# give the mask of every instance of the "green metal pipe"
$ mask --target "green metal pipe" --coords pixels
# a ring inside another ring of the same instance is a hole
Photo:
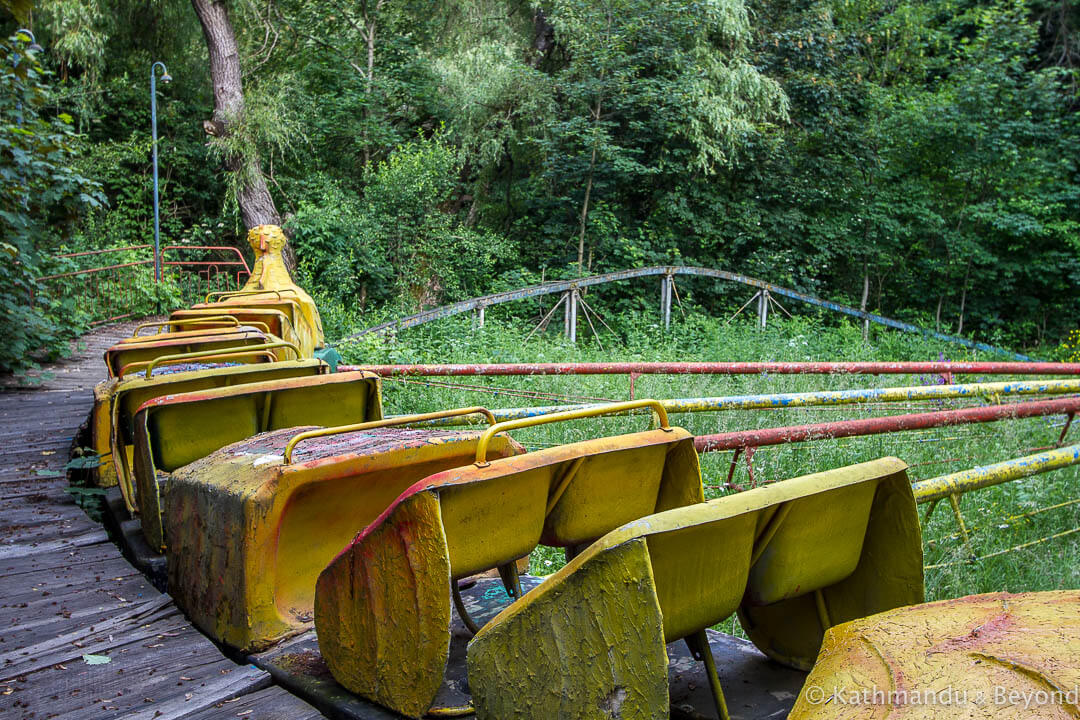
[[[1074,465],[1080,464],[1080,444],[1047,451],[921,481],[913,483],[913,490],[917,503],[925,503],[939,500],[955,495]]]

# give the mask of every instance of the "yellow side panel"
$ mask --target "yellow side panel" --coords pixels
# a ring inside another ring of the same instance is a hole
[[[1052,720],[1077,717],[1077,689],[1080,685],[1080,592],[1075,591],[980,595],[901,608],[834,627],[827,633],[817,660],[788,720],[942,720],[946,718]]]
[[[415,494],[395,508],[389,521],[375,528],[362,552],[355,545],[333,561],[318,578],[315,615],[321,653],[335,678],[346,688],[409,717],[420,718],[430,706],[441,684],[450,646],[450,571],[436,497],[430,492]],[[441,588],[441,593],[431,593],[433,588]]]
[[[117,485],[117,473],[112,454],[111,442],[112,432],[112,403],[118,381],[113,378],[100,383],[95,387],[90,426],[92,447],[101,460],[95,472],[95,482],[98,487],[111,487]]]
[[[453,576],[459,578],[509,562],[530,552],[538,543],[544,520],[544,510],[548,492],[548,474],[543,467],[489,481],[472,483],[442,488],[439,494],[442,520]]]
[[[757,513],[746,512],[718,522],[693,526],[678,530],[647,535],[647,540],[658,599],[664,620],[665,642],[673,642],[731,615],[739,605],[744,593],[749,567]]]
[[[550,592],[542,592],[544,584],[527,594],[482,629],[469,645],[467,657],[469,681],[478,720],[668,720],[668,659],[665,648],[660,607],[656,598],[645,540],[636,538],[590,559]],[[530,612],[513,612],[524,603],[529,603]]]

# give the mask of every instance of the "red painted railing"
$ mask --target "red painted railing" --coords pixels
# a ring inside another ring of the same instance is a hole
[[[158,310],[153,269],[154,263],[152,245],[144,244],[54,255],[52,260],[81,267],[38,277],[38,291],[30,297],[31,304],[46,302],[69,303],[71,311],[89,314],[92,325],[154,313]],[[236,247],[203,245],[169,245],[162,248],[163,281],[179,295],[177,304],[186,305],[198,302],[210,291],[239,289],[251,271],[242,253]],[[200,253],[192,258],[188,253]],[[102,262],[111,258],[118,261]]]

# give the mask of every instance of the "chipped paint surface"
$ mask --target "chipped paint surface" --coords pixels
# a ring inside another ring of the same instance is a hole
[[[431,705],[442,682],[450,644],[450,565],[435,495],[426,491],[395,507],[391,520],[373,529],[364,552],[348,552],[334,561],[319,577],[316,591],[315,618],[321,652],[336,680],[350,690],[416,719],[422,716]],[[408,612],[401,604],[402,597],[409,597]],[[421,592],[417,588],[431,588],[437,592]]]
[[[1052,400],[1024,402],[934,412],[898,415],[872,418],[724,433],[698,436],[694,441],[699,452],[705,452],[750,447],[760,447],[828,438],[832,439],[967,424],[1080,412],[1080,398],[1071,397]]]
[[[558,705],[559,697],[578,699],[584,717],[598,717],[584,700],[626,689],[621,710],[628,717],[667,718],[667,692],[661,704],[647,688],[666,679],[665,645],[722,621],[737,611],[750,639],[771,658],[796,667],[808,667],[817,655],[829,617],[838,622],[923,600],[921,537],[905,465],[893,457],[802,477],[641,518],[610,532],[480,630],[469,647],[470,681],[482,718],[520,718],[579,717]],[[635,636],[638,621],[628,607],[656,602],[663,627],[651,638]],[[622,663],[633,662],[657,652],[665,658],[660,671],[644,661],[633,672],[640,686],[621,684]],[[600,589],[623,600],[603,599],[612,609],[587,595]],[[544,636],[550,626],[558,652],[551,651]],[[814,597],[822,596],[829,615],[824,618]],[[600,634],[588,632],[593,623],[604,629]],[[641,558],[645,568],[627,569]],[[525,678],[513,678],[513,671],[523,669]],[[627,551],[636,543],[647,552]]]
[[[420,627],[418,638],[442,638],[449,626],[438,625],[450,612],[449,581],[509,563],[543,543],[561,547],[584,545],[627,521],[664,509],[704,501],[699,468],[691,434],[679,427],[584,441],[500,459],[493,456],[484,466],[471,463],[432,475],[411,486],[377,519],[350,543],[324,572],[318,590],[339,593],[348,573],[365,572],[365,577],[348,579],[349,586],[376,588],[386,593],[386,616],[407,627]],[[348,654],[346,648],[367,647],[376,641],[371,637],[329,637],[342,632],[385,633],[369,626],[325,615],[331,611],[350,612],[339,603],[327,600],[316,620],[321,646],[331,668],[347,668],[337,679],[345,686],[396,711],[411,714],[431,699],[442,677],[445,653],[428,644],[379,645],[375,653]],[[403,556],[394,563],[368,563],[366,557],[397,557],[406,551],[397,540],[400,534],[414,532],[406,526],[424,512],[434,538],[408,545],[407,552],[439,552],[448,570],[446,577],[418,576],[399,583],[399,577],[414,561]],[[350,685],[353,677],[382,678],[413,662],[429,674],[425,682],[391,695],[392,678]],[[442,608],[440,615],[427,611],[436,603]],[[359,592],[352,602],[368,603]],[[380,688],[378,696],[370,694],[372,686]],[[339,651],[349,656],[333,657]]]
[[[163,502],[170,592],[196,625],[214,639],[244,651],[261,649],[284,636],[312,626],[316,578],[339,551],[406,488],[433,473],[470,462],[475,452],[478,433],[385,429],[335,436],[303,446],[300,461],[286,467],[266,456],[280,456],[289,440],[306,426],[264,433],[221,449],[172,473]],[[522,452],[518,445],[502,435],[495,452],[499,456]]]
[[[1080,445],[1073,445],[962,471],[917,482],[912,486],[918,503],[924,503],[942,499],[952,494],[966,492],[1073,465],[1080,463]]]
[[[819,656],[788,719],[795,720],[926,720],[946,718],[1005,718],[1060,719],[1080,717],[1076,695],[1080,680],[1080,591],[1061,591],[1036,593],[979,595],[901,608],[833,627],[827,634]]]
[[[376,420],[382,417],[380,380],[372,374],[361,372],[288,378],[180,393],[170,393],[146,400],[137,410],[134,419],[134,478],[144,535],[152,548],[161,551],[167,540],[160,520],[162,501],[161,485],[167,482],[169,473],[226,445],[266,431],[312,424],[329,425],[360,420]]]
[[[668,716],[668,657],[664,645],[662,613],[653,588],[654,583],[645,540],[639,537],[612,548],[563,582],[555,591],[533,598],[534,590],[515,605],[528,601],[533,612],[519,614],[519,622],[491,622],[470,643],[467,657],[469,678],[478,720],[542,719],[547,720],[666,720]]]

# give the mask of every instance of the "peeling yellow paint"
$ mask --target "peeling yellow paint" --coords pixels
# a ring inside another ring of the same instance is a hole
[[[1074,591],[979,595],[900,608],[836,626],[827,633],[817,661],[788,719],[794,720],[925,720],[960,717],[974,720],[994,718],[1057,719],[1080,717],[1077,694],[1080,687],[1080,592]]]
[[[669,717],[665,645],[717,623],[738,611],[750,638],[772,658],[799,667],[809,666],[818,652],[828,617],[842,621],[923,600],[920,527],[904,463],[891,457],[876,461],[785,481],[703,503],[669,510],[636,520],[608,533],[534,590],[496,616],[473,638],[468,651],[469,677],[479,720],[574,718],[604,720],[611,717],[594,699],[620,696],[619,717],[660,719]],[[650,635],[640,634],[640,620],[629,608],[654,603],[659,607],[661,627]],[[600,589],[612,597],[601,603],[590,595]],[[664,687],[660,694],[648,690],[659,683]],[[819,613],[819,598],[829,615]]]
[[[166,553],[171,594],[197,626],[213,638],[243,651],[257,650],[290,633],[311,627],[316,579],[337,552],[390,505],[401,492],[425,476],[469,462],[476,450],[477,432],[387,429],[357,432],[333,437],[325,447],[309,443],[298,448],[292,465],[282,465],[284,447],[294,435],[308,427],[271,432],[228,446],[173,472],[164,502],[164,523],[168,540]],[[495,451],[499,457],[523,451],[506,436],[500,436]]]
[[[703,501],[700,470],[692,436],[682,428],[668,428],[580,442],[501,459],[484,460],[427,477],[412,487],[335,558],[319,578],[316,624],[323,656],[336,679],[345,687],[401,713],[417,718],[429,707],[442,680],[449,644],[450,583],[454,580],[515,561],[542,543],[558,547],[577,547],[630,520],[665,509]],[[400,685],[393,676],[404,667],[418,667],[425,678]],[[357,619],[373,614],[399,629],[377,627]],[[409,567],[446,567],[445,573],[410,574]],[[399,537],[413,538],[420,523],[431,532],[403,546]],[[416,560],[415,553],[437,553],[444,559]],[[353,650],[374,647],[375,652]]]

